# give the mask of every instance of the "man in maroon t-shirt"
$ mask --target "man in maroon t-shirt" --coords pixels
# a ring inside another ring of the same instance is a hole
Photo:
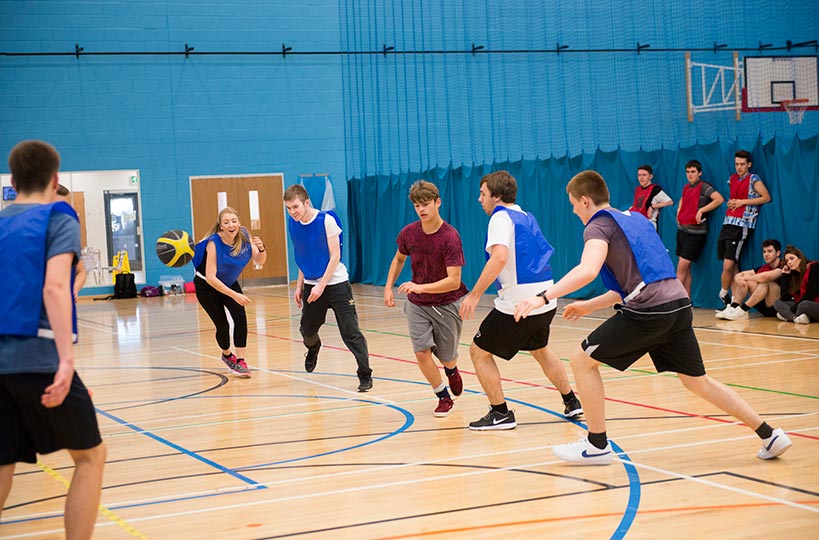
[[[457,368],[458,347],[462,325],[458,302],[468,291],[461,279],[461,269],[465,263],[461,240],[457,231],[440,217],[439,211],[441,203],[438,188],[430,182],[420,180],[412,185],[409,196],[420,219],[404,227],[397,237],[398,249],[392,261],[384,291],[384,302],[387,307],[395,307],[393,287],[403,267],[407,257],[411,258],[412,279],[399,286],[398,292],[408,294],[404,309],[408,319],[410,337],[419,367],[439,400],[433,416],[444,417],[448,415],[454,404],[433,357],[433,353],[443,365],[453,395],[457,397],[463,392],[463,382]]]

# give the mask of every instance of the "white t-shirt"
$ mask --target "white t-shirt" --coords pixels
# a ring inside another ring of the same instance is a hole
[[[652,198],[650,205],[657,204],[669,202],[674,202],[662,189]],[[649,219],[653,224],[656,230],[658,225],[657,225],[660,209],[656,209],[649,207]]]
[[[507,262],[497,278],[502,287],[498,292],[498,297],[494,301],[496,309],[505,314],[514,315],[517,303],[524,299],[529,298],[549,288],[554,284],[553,280],[523,284],[517,284],[517,277],[515,241],[515,227],[507,212],[499,211],[492,215],[489,222],[486,246],[486,252],[491,255],[491,248],[495,245],[505,245],[508,249],[508,255]],[[532,314],[542,314],[557,308],[557,300],[552,300],[549,304],[530,313]],[[517,204],[506,207],[513,211],[524,212]]]
[[[332,285],[348,281],[349,277],[346,267],[340,260],[337,266],[327,285]],[[324,222],[327,239],[340,235],[342,231],[332,216],[326,213]],[[320,279],[313,280],[305,278],[304,281],[306,284],[315,285],[319,284]],[[307,223],[298,222],[305,226],[311,224],[319,215],[318,211]]]

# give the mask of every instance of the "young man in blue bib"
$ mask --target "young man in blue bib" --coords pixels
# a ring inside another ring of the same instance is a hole
[[[556,283],[518,304],[514,319],[523,321],[535,310],[590,283],[599,273],[609,291],[592,299],[573,302],[565,307],[563,317],[573,321],[596,310],[614,305],[617,313],[592,332],[572,354],[570,358],[578,389],[583,398],[588,427],[588,435],[573,443],[554,446],[553,451],[557,457],[571,463],[589,465],[610,463],[614,456],[606,434],[604,390],[599,368],[602,362],[623,372],[645,354],[649,354],[658,372],[675,371],[685,388],[746,424],[762,439],[762,447],[756,455],[761,459],[772,459],[784,453],[793,443],[781,428],[773,429],[733,390],[706,374],[700,350],[692,325],[692,305],[662,242],[649,222],[628,212],[621,212],[609,206],[609,192],[603,177],[594,171],[583,171],[571,179],[566,189],[574,212],[584,224],[584,248],[580,263]]]
[[[514,321],[515,305],[521,300],[553,284],[549,262],[553,250],[544,237],[533,215],[523,211],[516,203],[517,181],[506,171],[497,171],[481,178],[479,203],[490,218],[485,251],[488,260],[472,291],[462,300],[460,315],[465,320],[472,318],[481,296],[494,281],[499,291],[493,309],[484,319],[470,347],[470,355],[480,382],[490,402],[490,409],[487,415],[469,424],[470,429],[479,431],[513,429],[517,426],[514,411],[508,408],[501,385],[500,373],[494,358],[498,356],[509,361],[521,350],[530,351],[546,376],[562,395],[565,417],[574,418],[584,413],[581,405],[571,389],[565,369],[556,353],[548,346],[551,323],[557,306],[556,302],[541,305],[527,321]]]
[[[58,184],[59,154],[51,145],[40,141],[24,141],[15,146],[9,157],[12,184],[18,194],[14,204],[0,211],[0,300],[3,316],[0,320],[0,512],[4,506],[11,487],[15,462],[37,463],[37,455],[67,449],[76,466],[66,500],[65,523],[66,539],[91,539],[98,509],[106,451],[99,432],[95,410],[88,391],[74,370],[73,344],[76,338],[76,316],[72,286],[74,267],[80,256],[80,228],[76,213],[66,202],[55,202]]]
[[[372,371],[369,365],[368,344],[359,327],[357,313],[347,270],[341,260],[342,232],[340,220],[334,212],[320,211],[312,207],[306,189],[297,183],[286,189],[283,198],[290,217],[288,228],[299,272],[294,298],[296,305],[302,309],[300,332],[308,350],[305,356],[305,370],[310,373],[316,368],[321,342],[318,332],[324,323],[329,309],[334,311],[342,339],[353,354],[357,362],[358,392],[368,392],[373,388]]]

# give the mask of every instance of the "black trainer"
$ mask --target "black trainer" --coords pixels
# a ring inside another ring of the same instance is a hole
[[[581,404],[579,400],[576,396],[573,396],[571,400],[567,403],[565,403],[564,416],[570,419],[575,418],[581,416],[584,412]]]
[[[505,414],[500,413],[490,408],[490,410],[487,415],[476,421],[469,423],[469,429],[481,431],[484,430],[503,430],[514,429],[516,426],[514,411],[510,410]]]
[[[321,341],[319,340],[318,344],[313,347],[309,347],[307,353],[305,353],[305,358],[304,365],[306,372],[310,373],[314,371],[317,365],[318,356],[321,345]]]
[[[364,377],[359,377],[360,385],[359,383],[358,390],[360,392],[369,392],[373,387],[373,380],[371,376]]]

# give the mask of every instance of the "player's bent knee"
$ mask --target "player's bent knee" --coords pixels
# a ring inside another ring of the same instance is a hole
[[[569,356],[571,365],[572,365],[573,369],[590,369],[595,367],[600,364],[592,358],[578,345]]]
[[[695,393],[698,393],[704,388],[708,381],[707,375],[695,376],[691,376],[678,373],[678,377],[679,379],[686,389]]]
[[[84,450],[69,450],[69,452],[76,465],[93,465],[101,468],[104,464],[107,457],[107,449],[104,442],[101,442],[100,444],[92,448]]]

